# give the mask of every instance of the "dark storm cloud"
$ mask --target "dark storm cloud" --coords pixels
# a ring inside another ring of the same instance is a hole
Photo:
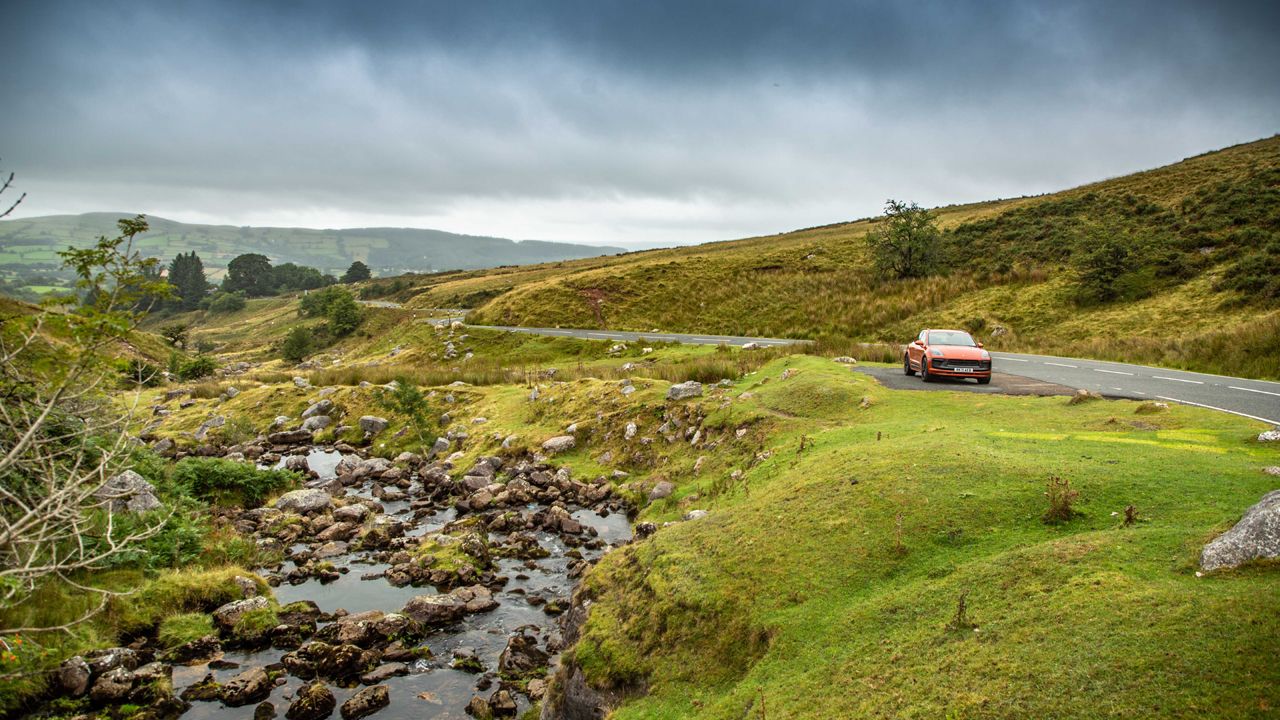
[[[0,80],[0,152],[32,193],[26,212],[140,209],[194,220],[288,224],[416,224],[474,232],[610,241],[686,241],[784,229],[873,213],[890,195],[935,204],[1043,191],[1178,159],[1184,155],[1272,134],[1280,116],[1280,7],[1273,3],[1102,3],[604,2],[482,3],[18,3],[0,30],[5,65]]]

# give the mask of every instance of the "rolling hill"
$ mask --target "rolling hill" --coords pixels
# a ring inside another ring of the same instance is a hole
[[[1280,376],[1280,185],[1280,140],[1279,136],[1196,156],[1168,166],[1046,195],[938,208],[937,217],[952,264],[949,272],[919,280],[884,280],[875,274],[863,238],[877,220],[854,221],[770,236],[525,267],[424,277],[398,296],[412,307],[465,307],[476,323],[675,331],[807,338],[838,344],[853,341],[900,341],[926,326],[962,326],[979,333],[997,348],[1092,356],[1262,377]],[[1104,238],[1128,248],[1127,270],[1118,281],[1119,298],[1105,303],[1081,301],[1074,262],[1080,254]]]
[[[455,234],[438,230],[402,228],[367,228],[330,230],[190,224],[149,216],[151,230],[140,239],[143,253],[168,259],[180,252],[197,251],[208,268],[221,269],[235,256],[250,252],[264,253],[277,263],[291,262],[339,274],[356,259],[364,262],[380,274],[482,268],[498,265],[537,263],[623,252],[621,248]],[[116,220],[133,213],[89,213],[78,215],[46,216],[0,222],[0,269],[54,270],[58,264],[56,252],[69,245],[82,246],[105,234],[114,234]]]

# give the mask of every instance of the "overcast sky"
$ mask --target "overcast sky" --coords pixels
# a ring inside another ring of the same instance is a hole
[[[1189,155],[1280,132],[1280,2],[822,2],[574,1],[448,2],[61,2],[16,0],[0,16],[0,164],[28,194],[21,216],[95,211],[144,212],[183,221],[318,227],[415,226],[478,234],[616,244],[676,244],[764,234],[876,214],[890,196],[935,205],[1045,192],[1179,160]]]

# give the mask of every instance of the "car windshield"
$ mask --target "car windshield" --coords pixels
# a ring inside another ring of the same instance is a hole
[[[973,347],[977,345],[968,333],[956,331],[930,331],[928,335],[928,341],[930,345],[938,345],[961,346]]]

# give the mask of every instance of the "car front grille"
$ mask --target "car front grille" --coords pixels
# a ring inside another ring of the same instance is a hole
[[[971,368],[979,370],[989,370],[991,366],[990,360],[973,360],[936,358],[931,361],[931,366],[937,369],[944,370],[962,368]]]

